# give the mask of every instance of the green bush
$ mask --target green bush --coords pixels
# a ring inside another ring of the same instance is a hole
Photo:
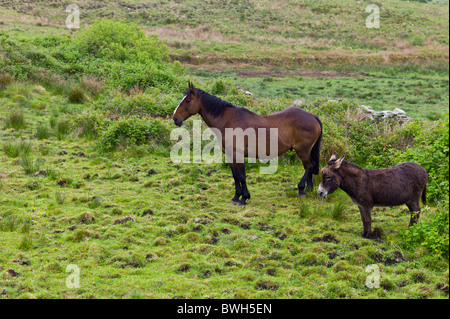
[[[138,25],[130,23],[121,22],[104,19],[95,21],[87,30],[82,31],[78,39],[78,44],[81,50],[101,59],[110,60],[138,62],[145,64],[151,61],[163,62],[169,59],[167,46],[159,40],[157,35],[152,34],[147,37]]]
[[[88,139],[96,138],[102,134],[108,124],[108,120],[102,115],[104,114],[99,111],[91,110],[89,111],[85,111],[80,114],[76,115],[72,120],[72,127],[75,131],[78,137],[84,137]]]
[[[166,91],[170,90],[171,86],[175,85],[178,80],[177,76],[172,71],[169,65],[161,65],[148,63],[132,62],[124,62],[122,63],[113,63],[111,66],[110,72],[108,76],[108,84],[112,87],[127,91],[135,87],[143,89],[150,87],[157,87]]]
[[[163,94],[158,88],[150,88],[143,92],[139,92],[129,96],[116,92],[110,92],[106,94],[93,103],[94,108],[98,110],[105,111],[105,113],[110,114],[142,116],[149,114],[155,116],[160,116],[164,117],[172,114],[176,105],[179,100],[172,94]]]
[[[422,246],[426,248],[434,254],[443,256],[448,258],[449,254],[449,214],[448,199],[443,203],[445,204],[439,206],[437,211],[432,213],[425,210],[425,214],[432,214],[432,216],[427,216],[427,220],[424,222],[421,220],[416,224],[408,228],[402,233],[407,247],[413,248],[418,246]]]
[[[138,145],[147,143],[151,140],[155,140],[159,144],[166,146],[170,145],[169,130],[159,119],[150,118],[148,119],[135,118],[131,117],[129,118],[123,118],[115,122],[111,125],[108,128],[102,135],[98,143],[99,150],[108,152],[116,149],[120,146],[125,148],[129,145]]]

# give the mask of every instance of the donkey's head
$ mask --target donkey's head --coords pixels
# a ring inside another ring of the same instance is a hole
[[[323,168],[321,172],[321,182],[318,189],[318,195],[323,198],[326,198],[328,194],[332,193],[338,189],[341,183],[342,177],[337,173],[344,159],[345,155],[338,159],[337,158],[336,153],[334,153],[329,160],[326,167]]]
[[[191,116],[200,112],[201,106],[201,99],[197,90],[191,82],[189,82],[189,88],[184,97],[181,101],[178,106],[175,110],[173,116],[173,121],[177,126],[181,126],[184,120],[188,119]]]

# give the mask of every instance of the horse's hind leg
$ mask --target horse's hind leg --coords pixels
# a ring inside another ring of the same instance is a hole
[[[242,192],[242,196],[240,200],[239,201],[238,206],[241,206],[246,205],[246,200],[250,199],[250,194],[247,188],[246,181],[245,164],[243,163],[236,163],[235,166],[236,172],[241,184]]]
[[[242,194],[242,190],[240,180],[238,175],[236,172],[235,164],[231,163],[230,165],[232,172],[233,177],[235,182],[235,196],[232,198],[231,203],[233,204],[237,204]]]
[[[300,160],[301,160],[305,170],[305,172],[300,181],[298,185],[299,195],[300,199],[306,197],[305,187],[307,186],[308,190],[313,188],[312,173],[312,167],[309,155],[304,155],[304,152],[303,152],[296,150],[296,153]]]

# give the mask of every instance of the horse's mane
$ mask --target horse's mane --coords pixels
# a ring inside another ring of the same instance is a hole
[[[225,109],[228,108],[237,108],[235,105],[227,101],[221,99],[200,89],[196,89],[198,95],[200,93],[203,108],[207,113],[215,117],[217,117],[223,115]]]

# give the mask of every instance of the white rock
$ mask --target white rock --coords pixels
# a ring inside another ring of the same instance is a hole
[[[406,113],[405,111],[399,108],[395,108],[392,112],[394,113],[392,114],[399,115],[405,115]]]

